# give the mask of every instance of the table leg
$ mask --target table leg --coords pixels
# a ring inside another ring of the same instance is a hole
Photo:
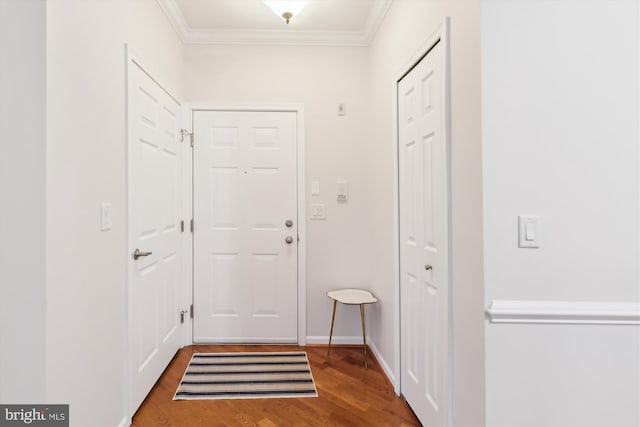
[[[361,319],[362,323],[363,341],[364,361],[364,365],[366,369],[367,367],[367,349],[366,338],[365,321],[365,317],[364,304],[360,304]]]
[[[337,302],[335,299],[333,302],[333,311],[331,323],[330,334],[328,347],[327,356],[328,358],[329,354],[331,345],[333,328],[334,328],[334,324],[336,309]]]

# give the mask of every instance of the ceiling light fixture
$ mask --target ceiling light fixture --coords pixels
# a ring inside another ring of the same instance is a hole
[[[304,8],[307,3],[307,0],[264,0],[265,4],[271,8],[276,15],[280,16],[285,19],[286,23],[289,24],[291,18],[295,15],[299,14],[302,9]]]

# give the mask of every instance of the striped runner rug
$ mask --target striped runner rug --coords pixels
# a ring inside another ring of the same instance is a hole
[[[174,400],[227,399],[313,397],[317,397],[317,392],[307,357],[306,352],[247,352],[243,353],[197,353],[193,355],[180,384],[174,396]]]

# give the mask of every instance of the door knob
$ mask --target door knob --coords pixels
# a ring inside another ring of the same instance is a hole
[[[141,257],[145,257],[151,255],[152,253],[151,251],[147,252],[143,252],[136,248],[133,253],[133,259],[136,260]]]
[[[293,226],[293,221],[291,220],[286,220],[285,224],[287,228],[288,227],[289,228]]]
[[[433,269],[432,265],[426,264],[425,266],[425,270],[427,270],[428,271]]]
[[[285,238],[285,242],[288,244],[291,244],[293,242],[293,238],[292,236],[288,236]]]

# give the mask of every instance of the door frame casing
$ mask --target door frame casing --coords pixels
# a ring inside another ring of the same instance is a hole
[[[304,137],[304,103],[252,104],[210,104],[190,104],[191,119],[189,125],[193,133],[193,115],[196,111],[243,112],[291,112],[296,113],[296,150],[297,208],[298,240],[297,251],[297,332],[298,345],[306,346],[306,231],[305,190],[306,192]],[[191,190],[191,198],[193,199],[194,186],[192,181]],[[190,294],[193,296],[193,289]]]
[[[394,356],[394,390],[397,395],[401,395],[402,390],[401,377],[402,372],[401,331],[400,242],[399,152],[398,89],[398,84],[428,53],[438,43],[442,44],[443,52],[443,58],[444,98],[443,102],[444,126],[444,142],[446,149],[445,173],[446,189],[445,195],[447,211],[446,220],[446,243],[447,249],[445,254],[447,273],[448,301],[448,324],[447,339],[448,343],[449,369],[445,376],[445,388],[447,392],[447,414],[448,424],[452,426],[453,386],[453,333],[452,322],[453,318],[452,279],[451,197],[451,78],[450,55],[450,17],[444,19],[397,72],[393,81],[393,98],[392,102],[393,126],[393,142],[392,146],[394,207],[393,232],[393,249],[394,257],[393,261],[394,295],[394,331],[395,335]]]
[[[131,124],[130,98],[131,94],[131,79],[132,67],[137,66],[178,104],[182,112],[180,119],[180,128],[185,124],[184,115],[185,103],[179,100],[171,89],[159,78],[153,68],[128,42],[125,46],[125,110],[126,166],[125,170],[126,176],[125,201],[127,214],[125,218],[126,241],[124,250],[127,264],[126,281],[126,295],[125,320],[126,328],[125,347],[127,351],[125,366],[125,385],[126,389],[123,398],[129,425],[137,408],[133,404],[133,376],[132,369],[134,361],[134,341],[135,327],[132,323],[132,286],[135,275],[135,268],[131,261],[132,234],[131,225],[131,218],[132,214],[130,208],[132,201],[131,181],[132,173],[132,146],[133,136]],[[183,218],[190,217],[191,213],[188,208],[190,195],[185,184],[185,177],[190,171],[187,164],[187,158],[190,159],[189,144],[180,144],[183,156],[181,189],[183,193],[180,207],[180,211]],[[184,286],[183,298],[188,295],[190,279],[191,252],[190,247],[191,237],[190,233],[182,233],[182,246],[183,254],[182,279]],[[190,345],[190,319],[186,315],[185,324],[181,331],[180,346]],[[188,308],[188,298],[181,302]]]

